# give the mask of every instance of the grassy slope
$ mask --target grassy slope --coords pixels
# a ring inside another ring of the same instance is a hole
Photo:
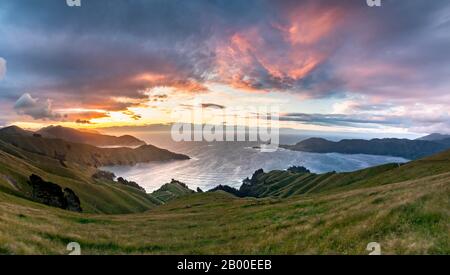
[[[84,211],[96,213],[126,213],[141,212],[149,209],[158,204],[158,200],[144,193],[129,187],[102,181],[92,180],[91,175],[95,172],[94,168],[81,167],[71,162],[67,162],[67,167],[63,167],[57,160],[40,155],[24,151],[9,144],[0,141],[0,191],[24,197],[31,191],[27,183],[28,177],[33,173],[38,175],[49,181],[54,182],[62,186],[71,188],[80,197],[82,205]]]
[[[253,196],[260,197],[289,197],[294,195],[330,192],[335,192],[339,190],[349,190],[357,188],[367,187],[380,185],[415,179],[443,173],[450,172],[450,150],[437,155],[424,159],[411,162],[404,165],[392,164],[388,164],[369,168],[349,173],[306,174],[293,173],[286,171],[272,171],[258,177],[258,184],[251,187]]]
[[[70,142],[60,139],[52,139],[21,135],[13,135],[0,133],[0,140],[12,145],[25,151],[54,158],[58,155],[63,156],[65,160],[87,166],[95,166],[132,165],[138,163],[154,161],[161,161],[179,159],[188,159],[186,155],[177,154],[164,149],[161,149],[151,145],[145,145],[135,149],[129,148],[100,148],[90,145]]]
[[[290,254],[294,253],[333,254],[368,254],[365,250],[367,244],[374,241],[380,242],[383,254],[450,254],[449,220],[450,173],[415,180],[331,194],[298,196],[287,199],[238,199],[222,192],[197,194],[183,197],[145,213],[115,216],[71,213],[37,204],[0,192],[0,253],[13,254],[64,254],[67,243],[74,241],[80,242],[83,254],[166,254],[171,253],[194,254],[227,254],[231,253],[246,254]]]
[[[168,203],[167,202],[180,197],[195,193],[194,191],[189,189],[185,184],[177,181],[173,181],[170,183],[164,184],[163,186],[151,194],[151,195],[164,203]]]

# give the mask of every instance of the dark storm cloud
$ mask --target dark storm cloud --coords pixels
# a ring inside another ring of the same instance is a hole
[[[52,105],[51,101],[47,100],[40,100],[36,98],[33,98],[30,94],[26,93],[19,98],[14,105],[14,110],[20,115],[24,115],[29,116],[35,119],[41,119],[45,120],[47,119],[52,120],[60,118],[60,115],[55,113],[52,109]]]

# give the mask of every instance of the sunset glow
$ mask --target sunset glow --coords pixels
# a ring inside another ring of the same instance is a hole
[[[170,3],[170,14],[163,19],[157,12],[161,3],[137,1],[135,5],[104,5],[103,1],[88,2],[85,9],[69,9],[58,1],[53,1],[51,15],[48,8],[19,1],[2,1],[0,21],[0,52],[1,126],[16,124],[33,127],[57,124],[81,128],[97,128],[127,125],[135,126],[173,122],[171,111],[195,99],[229,108],[238,105],[278,104],[285,113],[303,113],[313,117],[308,121],[286,118],[282,127],[310,130],[356,132],[366,131],[420,134],[449,128],[449,55],[444,51],[450,47],[448,18],[444,13],[450,9],[443,0],[426,4],[422,1],[387,3],[381,8],[370,8],[361,1],[350,1],[338,6],[329,1],[307,1],[247,1],[237,10],[231,5],[222,7],[215,1],[200,5],[197,1]],[[340,114],[348,123],[330,120],[325,125],[314,117]],[[124,15],[134,13],[132,30],[122,24]],[[23,11],[19,17],[11,17],[16,9]],[[408,9],[420,13],[407,15]],[[351,122],[353,117],[358,118],[359,123]]]

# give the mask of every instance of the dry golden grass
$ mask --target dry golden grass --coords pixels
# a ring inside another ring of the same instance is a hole
[[[0,254],[66,254],[66,244],[73,241],[80,242],[83,254],[367,254],[366,245],[370,242],[379,242],[384,254],[449,254],[450,210],[450,173],[415,180],[331,194],[300,196],[284,199],[239,199],[224,193],[196,194],[181,198],[142,214],[115,215],[77,214],[43,206],[0,192]]]

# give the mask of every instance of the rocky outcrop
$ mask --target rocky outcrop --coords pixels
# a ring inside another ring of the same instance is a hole
[[[131,181],[129,181],[121,177],[120,176],[117,180],[118,183],[120,184],[134,188],[143,192],[146,192],[146,190],[135,182]]]
[[[259,187],[259,183],[258,178],[266,173],[264,171],[263,169],[258,169],[260,170],[255,171],[251,178],[247,178],[243,180],[243,183],[239,189],[234,188],[227,185],[220,185],[208,191],[209,192],[223,191],[234,195],[238,197],[248,197],[255,196],[256,191],[255,189]]]
[[[292,166],[287,169],[287,171],[288,171],[292,173],[310,173],[312,172],[308,169],[302,166]]]
[[[29,183],[32,188],[32,199],[37,202],[50,206],[76,212],[82,212],[81,204],[80,200],[73,190],[65,187],[64,192],[61,187],[54,183],[45,181],[40,177],[34,174],[29,177]]]
[[[92,177],[93,179],[111,182],[115,182],[116,176],[113,172],[99,170],[93,174]],[[134,181],[129,181],[123,178],[124,177],[120,177],[117,179],[117,183],[123,185],[128,186],[134,188],[143,192],[146,192],[146,190]]]
[[[93,174],[92,177],[93,178],[99,180],[114,181],[116,177],[117,176],[113,173],[108,171],[99,170]]]
[[[66,201],[66,210],[77,212],[82,212],[81,203],[79,198],[75,193],[74,191],[68,188],[65,188],[64,191],[64,197]]]
[[[248,177],[245,180],[244,178],[243,185],[243,186],[248,185],[252,185],[257,183],[257,179],[259,176],[264,174],[264,170],[262,169],[258,169],[260,170],[255,171],[250,180]],[[242,187],[241,188],[242,190]]]

